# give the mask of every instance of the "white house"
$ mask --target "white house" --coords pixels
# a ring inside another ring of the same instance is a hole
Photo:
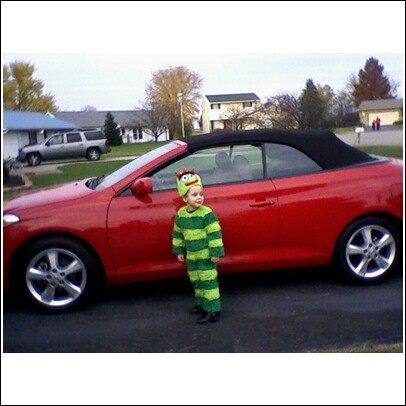
[[[78,124],[82,129],[96,129],[103,130],[107,113],[110,112],[113,116],[115,121],[118,125],[123,142],[124,143],[149,142],[155,141],[155,139],[148,130],[150,126],[148,123],[148,116],[144,110],[130,110],[128,111],[67,111],[54,113],[55,117],[65,120],[71,121]],[[169,140],[169,132],[167,129],[158,137],[158,141],[165,141]]]
[[[3,110],[3,133],[2,137],[3,155],[3,159],[17,158],[18,154],[18,149],[26,145],[38,143],[42,141],[48,136],[60,131],[72,130],[79,127],[74,123],[55,118],[49,116],[38,112],[17,111]]]
[[[204,95],[202,109],[202,127],[203,133],[226,130],[243,129],[252,129],[257,127],[252,115],[255,111],[260,101],[259,97],[254,93],[241,93],[237,94]]]

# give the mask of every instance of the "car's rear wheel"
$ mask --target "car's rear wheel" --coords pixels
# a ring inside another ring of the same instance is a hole
[[[86,156],[88,160],[92,161],[96,161],[100,159],[101,153],[99,149],[97,148],[91,148],[87,151],[87,155]]]
[[[77,307],[92,297],[101,280],[100,265],[90,251],[78,242],[67,238],[57,237],[53,238],[49,237],[36,242],[26,250],[20,262],[20,272],[18,276],[18,286],[30,301],[39,307],[54,311]]]
[[[341,269],[353,280],[366,283],[372,283],[388,277],[399,264],[401,252],[401,238],[399,233],[395,227],[387,220],[376,217],[368,217],[356,221],[349,226],[343,233],[338,242],[338,259]]]
[[[29,153],[27,157],[27,161],[30,167],[31,166],[38,166],[42,161],[42,159],[39,153]]]

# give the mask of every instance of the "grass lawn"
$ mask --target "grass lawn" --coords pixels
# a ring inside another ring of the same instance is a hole
[[[97,162],[66,165],[59,167],[59,170],[63,173],[57,174],[53,174],[35,175],[30,177],[34,187],[39,188],[72,181],[84,179],[85,178],[94,177],[110,173],[131,161],[129,160],[118,160],[120,161]]]
[[[399,146],[364,146],[360,147],[356,147],[363,151],[369,154],[378,155],[389,157],[398,158],[403,159],[403,147]]]
[[[163,142],[151,142],[141,143],[123,144],[119,146],[112,146],[111,152],[102,156],[102,158],[118,157],[127,156],[133,156],[143,154],[147,152],[160,146],[164,145],[169,142],[167,141]]]

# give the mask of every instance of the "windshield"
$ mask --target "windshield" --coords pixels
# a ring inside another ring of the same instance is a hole
[[[164,145],[149,152],[144,154],[130,162],[119,169],[106,176],[102,178],[100,182],[95,189],[103,189],[111,186],[119,181],[142,167],[152,161],[158,157],[179,147],[179,144],[172,142],[171,143]]]

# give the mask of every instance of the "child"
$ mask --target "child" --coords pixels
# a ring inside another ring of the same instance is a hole
[[[189,277],[195,292],[196,305],[190,309],[191,313],[200,314],[197,323],[213,322],[219,320],[221,307],[219,287],[217,275],[217,264],[219,257],[224,255],[224,251],[220,226],[217,218],[211,209],[203,205],[204,200],[203,187],[200,177],[193,170],[189,171],[184,168],[177,175],[177,188],[179,193],[186,205],[177,212],[173,232],[172,252],[176,255],[179,262],[186,262]]]

